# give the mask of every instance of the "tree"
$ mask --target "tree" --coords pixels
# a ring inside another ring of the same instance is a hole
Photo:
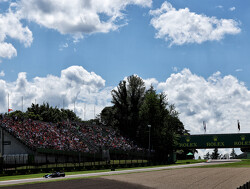
[[[149,139],[151,144],[151,149],[155,150],[158,157],[162,155],[166,158],[169,153],[173,152],[177,143],[179,136],[186,132],[183,123],[179,120],[178,115],[179,114],[175,109],[173,104],[168,104],[167,96],[163,93],[158,94],[152,85],[146,92],[144,83],[142,79],[135,75],[127,77],[127,80],[120,81],[118,85],[111,93],[113,106],[104,108],[100,115],[101,122],[107,125],[110,125],[119,129],[122,135],[124,135],[136,141],[141,146],[148,149]],[[148,125],[150,125],[150,140],[149,137],[149,129]]]
[[[137,128],[138,130],[139,120],[139,110],[142,104],[144,95],[145,93],[145,87],[144,83],[142,79],[136,75],[132,75],[127,78],[127,81],[124,80],[120,82],[116,89],[112,90],[111,94],[112,96],[112,101],[111,101],[114,105],[115,113],[116,111],[115,117],[117,121],[117,125],[121,132],[127,136],[129,136],[134,139],[135,139]]]
[[[72,110],[66,109],[61,109],[61,110],[56,107],[53,107],[51,106],[47,103],[43,103],[42,105],[36,104],[32,104],[31,107],[27,108],[27,110],[25,114],[25,116],[34,120],[39,120],[43,121],[56,123],[64,120],[76,121],[80,121],[82,120],[78,117],[76,115]]]
[[[116,110],[113,106],[111,107],[106,107],[101,111],[100,116],[100,121],[103,125],[112,126],[110,127],[115,127],[118,123],[117,119],[115,119],[116,111]]]
[[[206,155],[204,155],[204,159],[211,159],[211,156],[209,152],[208,151]]]
[[[235,157],[236,159],[237,155],[233,147],[231,154],[230,153],[230,158],[234,159]]]
[[[215,148],[211,155],[211,159],[217,159],[221,156],[220,155],[218,152],[218,148]]]
[[[26,118],[25,112],[24,114],[22,111],[18,110],[15,111],[10,113],[9,116],[11,117],[15,117],[15,116],[19,118]]]
[[[147,146],[148,130],[148,125],[151,125],[151,143],[154,150],[160,155],[167,154],[171,153],[177,144],[177,140],[179,135],[183,134],[185,131],[184,127],[182,123],[178,117],[178,113],[174,109],[173,105],[169,106],[167,99],[165,94],[161,93],[157,94],[156,90],[151,86],[149,90],[146,91],[144,100],[142,105],[140,109],[140,122],[141,124],[139,128],[140,141],[144,141],[144,143],[140,142],[146,147]]]

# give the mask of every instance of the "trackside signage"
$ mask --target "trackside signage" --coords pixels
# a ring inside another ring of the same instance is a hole
[[[198,149],[207,148],[239,148],[250,147],[250,133],[240,133],[238,134],[214,134],[194,135],[185,135],[180,137],[178,144],[178,148],[194,148]]]

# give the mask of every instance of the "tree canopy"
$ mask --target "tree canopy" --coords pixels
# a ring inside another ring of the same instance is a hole
[[[10,113],[10,116],[16,116],[20,118],[29,118],[34,120],[38,120],[47,122],[51,122],[55,123],[57,122],[69,120],[72,121],[80,121],[80,118],[76,116],[76,115],[72,110],[66,109],[59,109],[56,107],[54,107],[50,106],[47,102],[46,104],[44,103],[41,105],[32,103],[31,107],[28,107],[26,112],[16,111]]]
[[[143,80],[139,77],[135,75],[134,75],[127,77],[127,81],[124,80],[120,82],[116,89],[112,90],[111,94],[112,96],[112,103],[114,104],[113,109],[114,107],[115,114],[114,118],[116,119],[118,123],[114,126],[118,126],[122,133],[134,139],[135,139],[136,135],[136,131],[137,131],[140,123],[139,120],[139,111],[143,102],[143,100],[145,92],[145,86]]]
[[[179,119],[178,114],[173,104],[169,104],[167,97],[164,93],[157,93],[152,85],[147,91],[145,85],[141,78],[135,75],[131,75],[125,80],[121,81],[115,89],[111,93],[113,106],[104,108],[100,116],[102,123],[118,128],[121,132],[123,134],[131,138],[144,147],[147,148],[150,140],[151,144],[151,150],[153,150],[160,153],[173,151],[178,137],[186,131],[183,124]],[[149,131],[151,135],[149,140]]]

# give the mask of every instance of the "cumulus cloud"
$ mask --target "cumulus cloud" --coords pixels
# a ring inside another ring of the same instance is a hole
[[[207,78],[194,74],[188,68],[183,70],[168,77],[165,82],[160,82],[153,78],[143,79],[148,89],[151,84],[159,91],[166,93],[170,103],[174,103],[180,115],[180,119],[184,124],[186,129],[190,130],[192,134],[204,134],[202,122],[205,121],[207,126],[207,134],[218,133],[233,133],[237,132],[237,120],[240,120],[241,126],[241,132],[248,132],[248,124],[250,121],[249,113],[250,105],[250,92],[245,85],[232,75],[223,76],[219,71]],[[75,111],[78,116],[85,120],[94,118],[105,107],[111,105],[111,96],[110,91],[114,88],[110,86],[106,87],[104,79],[93,72],[89,72],[80,66],[71,66],[61,71],[60,76],[48,75],[45,77],[36,77],[31,80],[27,80],[27,73],[23,72],[19,73],[15,82],[8,82],[0,79],[0,112],[7,112],[7,95],[10,94],[10,108],[17,110],[21,110],[22,106],[22,96],[24,99],[24,110],[35,102],[41,104],[46,101],[51,105],[61,108],[68,108]],[[209,150],[199,150],[199,154],[195,155],[203,157]],[[219,153],[230,153],[231,149],[221,149]],[[238,149],[236,153],[241,153]]]
[[[147,90],[148,89],[152,86],[151,85],[155,88],[156,88],[159,82],[154,78],[148,78],[150,79],[145,79],[143,80],[145,84]]]
[[[166,93],[170,103],[174,103],[177,109],[180,113],[179,117],[184,124],[186,129],[190,130],[191,134],[203,134],[204,132],[202,122],[206,120],[207,130],[206,134],[221,133],[234,133],[238,132],[237,127],[237,120],[240,120],[242,133],[249,131],[248,124],[250,121],[249,113],[250,105],[250,92],[243,83],[238,80],[232,75],[222,76],[220,72],[215,73],[206,79],[205,78],[192,73],[189,69],[185,69],[180,72],[172,74],[165,82],[160,82],[158,85],[158,89]],[[200,149],[196,155],[196,159],[199,156],[203,157],[208,151],[211,155],[212,149],[205,149],[207,150]],[[219,149],[219,153],[226,154],[231,152],[231,149]],[[237,154],[241,153],[240,149],[236,149]]]
[[[7,111],[6,102],[7,104],[7,100],[6,96],[7,98],[6,87],[6,82],[2,80],[0,80],[0,101],[1,107],[0,107],[2,112],[5,111]]]
[[[239,23],[232,19],[218,19],[215,17],[209,17],[205,15],[192,12],[187,8],[176,10],[169,2],[165,1],[160,8],[150,11],[150,13],[153,17],[151,20],[151,24],[156,30],[156,38],[160,38],[170,42],[170,46],[173,45],[181,45],[191,43],[196,43],[200,44],[206,41],[218,41],[222,39],[227,33],[232,35],[240,33],[241,29],[239,27]]]
[[[23,43],[25,47],[29,47],[32,43],[33,39],[32,33],[27,26],[25,28],[23,25],[20,20],[19,14],[13,13],[10,8],[9,11],[3,14],[0,14],[0,58],[9,58],[9,59],[15,56],[17,56],[17,52],[14,46],[10,43],[6,42],[7,37],[18,40],[22,43]]]
[[[111,96],[110,94],[111,88],[105,87],[105,81],[98,75],[93,72],[89,72],[80,66],[71,66],[61,71],[61,76],[48,75],[45,77],[36,77],[29,81],[27,79],[26,72],[21,72],[19,73],[16,81],[12,82],[7,82],[3,80],[0,80],[0,104],[1,102],[0,112],[6,112],[7,108],[7,95],[9,92],[10,98],[10,107],[14,110],[21,110],[22,106],[22,96],[24,99],[24,110],[32,104],[30,103],[35,103],[42,104],[43,102],[47,102],[53,106],[68,108],[74,111],[74,106],[77,114],[80,118],[90,119],[94,118],[94,114],[98,114],[104,107],[109,105]]]
[[[75,0],[71,2],[63,0],[42,0],[38,1],[34,0],[21,0],[18,4],[18,8],[21,14],[25,18],[47,28],[54,29],[58,31],[63,34],[73,34],[76,40],[83,37],[83,34],[88,34],[100,32],[102,33],[106,33],[110,31],[116,30],[122,25],[126,24],[124,13],[123,13],[128,5],[138,5],[144,7],[150,7],[152,3],[152,0]]]
[[[76,42],[83,38],[84,34],[100,33],[105,33],[116,30],[120,27],[127,24],[124,13],[128,5],[135,5],[143,7],[150,7],[152,3],[152,0],[75,0],[71,2],[63,0],[22,0],[15,2],[10,2],[7,0],[0,0],[0,2],[9,2],[9,9],[3,14],[0,13],[0,57],[9,59],[17,56],[17,52],[13,44],[6,42],[7,37],[18,40],[26,47],[30,46],[33,40],[32,32],[30,30],[27,26],[23,26],[22,21],[32,21],[44,27],[56,30],[63,34],[71,34]],[[66,47],[65,44],[58,49],[61,50]]]
[[[248,130],[247,126],[250,120],[248,113],[250,106],[250,92],[243,83],[239,81],[233,76],[229,75],[222,77],[220,72],[215,73],[207,79],[194,74],[188,69],[184,69],[179,73],[173,74],[164,82],[159,83],[158,89],[162,90],[167,93],[169,100],[174,103],[180,113],[180,118],[187,129],[191,131],[192,134],[198,134],[203,133],[202,121],[206,121],[207,125],[207,133],[226,133],[237,132],[237,120],[240,120],[241,124],[241,132],[247,132]]]

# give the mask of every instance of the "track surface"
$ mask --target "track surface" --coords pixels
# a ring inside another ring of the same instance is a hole
[[[168,188],[173,189],[178,188],[193,188],[191,189],[200,188],[204,189],[209,188],[231,188],[235,189],[250,180],[250,168],[203,168],[181,169],[170,169],[167,167],[163,170],[147,172],[142,172],[138,173],[138,169],[134,172],[131,170],[110,172],[104,173],[110,176],[105,176],[97,178],[93,178],[85,179],[83,178],[75,180],[68,180],[56,182],[42,183],[24,185],[4,187],[2,188],[24,189],[38,189],[42,188],[51,189],[61,188],[65,189],[69,188],[76,189],[80,188],[89,189],[103,188],[104,189],[112,188],[116,189],[135,188],[141,189],[152,188]],[[183,165],[178,167],[197,166],[202,164],[195,164],[193,165]],[[132,174],[120,174],[123,172],[129,172]],[[109,174],[120,173],[119,175],[111,175]],[[148,171],[152,170],[157,168],[149,168]],[[175,165],[170,168],[178,168]],[[0,184],[4,184],[3,180]],[[83,175],[78,175],[77,177],[82,176]],[[157,169],[163,169],[162,167]]]

